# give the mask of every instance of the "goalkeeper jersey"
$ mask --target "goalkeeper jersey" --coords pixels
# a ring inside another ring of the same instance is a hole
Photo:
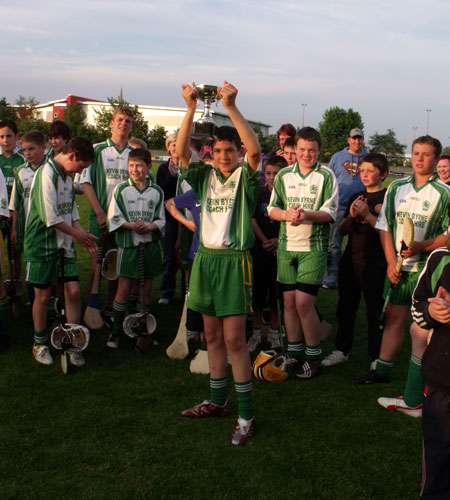
[[[22,154],[15,152],[8,158],[4,155],[0,153],[0,167],[3,173],[5,180],[8,192],[8,196],[10,196],[12,189],[14,181],[14,174],[17,168],[25,162],[25,158]]]

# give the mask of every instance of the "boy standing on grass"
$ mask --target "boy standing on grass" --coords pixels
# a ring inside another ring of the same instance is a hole
[[[10,196],[14,180],[14,173],[18,166],[20,166],[24,161],[24,157],[21,153],[15,152],[16,146],[18,139],[18,129],[16,123],[10,119],[5,119],[0,121],[0,146],[1,150],[0,157],[0,167],[4,176],[8,192],[8,196]]]
[[[164,233],[165,222],[164,207],[164,196],[162,191],[148,176],[151,166],[151,153],[143,148],[136,148],[129,152],[128,159],[129,180],[115,187],[108,212],[108,223],[110,232],[114,232],[118,251],[118,272],[119,276],[117,292],[113,303],[114,315],[113,330],[107,342],[107,346],[114,349],[118,348],[122,332],[122,327],[133,285],[139,278],[139,244],[144,243],[145,282],[144,299],[145,303],[140,312],[149,312],[153,278],[162,273],[162,263],[160,243],[161,237]]]
[[[395,284],[387,311],[380,352],[375,369],[353,381],[357,384],[388,383],[395,358],[402,346],[404,334],[404,328],[410,312],[411,298],[420,273],[430,252],[445,244],[448,221],[447,209],[450,199],[450,189],[438,179],[434,171],[442,149],[441,142],[430,136],[422,136],[413,141],[412,159],[413,175],[392,182],[388,188],[376,226],[379,231],[388,267],[385,285],[385,295],[391,283]],[[408,382],[411,376],[410,394],[423,393],[423,380],[420,374],[421,359],[414,354],[414,340],[413,353],[410,362]],[[400,272],[396,271],[397,258],[401,252],[404,218],[410,218],[414,223],[414,241],[408,250],[402,252],[404,259]],[[412,335],[416,333],[420,336],[427,336],[427,332],[413,324],[411,331]],[[405,404],[402,398],[398,398],[404,408]]]
[[[107,221],[107,213],[114,188],[129,178],[128,169],[128,155],[132,148],[127,144],[132,131],[134,118],[132,111],[128,108],[123,106],[115,109],[110,123],[111,137],[104,142],[95,145],[95,159],[93,163],[88,169],[84,170],[80,180],[85,195],[91,207],[89,218],[89,231],[99,238],[102,231],[106,231]],[[112,304],[117,285],[117,281],[109,281],[107,303],[104,312],[107,326],[111,326],[113,314]],[[95,251],[91,256],[87,290],[89,295],[92,287],[92,283],[95,272],[97,257]],[[104,247],[112,246],[109,239]]]
[[[335,176],[331,170],[321,166],[318,161],[321,145],[321,138],[319,133],[311,127],[303,127],[295,137],[297,161],[292,167],[285,168],[276,176],[268,210],[270,217],[281,222],[277,253],[278,277],[284,299],[284,315],[286,331],[288,339],[288,354],[299,362],[305,348],[301,339],[302,330],[306,341],[305,360],[296,375],[297,379],[310,379],[319,373],[322,354],[319,330],[320,320],[315,307],[316,297],[326,271],[326,263],[330,224],[335,220],[338,203],[338,190]]]
[[[256,205],[260,186],[260,174],[259,169],[261,154],[257,137],[236,106],[237,88],[225,81],[223,87],[218,89],[223,105],[235,127],[221,127],[217,129],[213,147],[214,168],[202,162],[191,163],[190,136],[198,98],[194,85],[182,85],[187,111],[178,135],[176,150],[183,166],[190,165],[186,178],[199,198],[202,208],[199,248],[195,258],[191,274],[188,307],[203,314],[210,370],[210,400],[182,412],[182,416],[189,418],[217,417],[229,415],[231,410],[227,397],[227,352],[231,356],[233,376],[237,393],[239,418],[230,439],[233,445],[244,445],[254,433],[250,360],[245,336],[246,316],[251,310],[252,266],[250,251],[255,240],[250,221]],[[242,166],[238,166],[241,139],[247,151],[247,159]]]
[[[362,294],[365,301],[368,326],[368,350],[372,363],[379,357],[381,334],[379,327],[379,320],[383,305],[383,291],[387,265],[378,232],[374,228],[381,209],[386,191],[382,184],[389,171],[388,161],[384,155],[377,153],[372,153],[365,156],[360,163],[360,178],[366,189],[351,196],[340,228],[341,235],[349,235],[347,245],[339,264],[338,283],[339,297],[336,314],[338,321],[338,330],[335,341],[335,350],[321,361],[322,366],[331,366],[348,360],[353,343],[356,316]]]
[[[25,232],[24,255],[27,266],[26,280],[34,287],[35,297],[32,310],[34,329],[34,338],[33,355],[37,362],[48,365],[52,364],[53,360],[48,345],[48,333],[46,329],[48,305],[51,297],[52,284],[57,282],[61,272],[60,249],[64,249],[64,292],[66,300],[66,314],[68,323],[80,323],[81,301],[79,285],[78,267],[73,244],[73,239],[81,244],[86,250],[94,253],[97,249],[94,236],[85,231],[79,223],[79,215],[75,200],[72,174],[79,172],[90,165],[94,158],[94,150],[91,143],[86,138],[74,137],[55,157],[51,159],[36,172],[31,189]],[[81,353],[69,352],[69,361],[79,367],[85,363]]]
[[[256,238],[255,245],[252,253],[254,269],[253,306],[253,332],[247,343],[250,354],[255,352],[261,344],[261,329],[263,310],[267,304],[270,308],[270,329],[267,340],[272,349],[280,347],[277,307],[277,271],[276,258],[279,230],[280,224],[269,217],[267,209],[273,189],[275,177],[281,169],[287,166],[287,161],[282,157],[274,155],[267,160],[264,169],[266,186],[261,187],[255,212],[252,218],[252,225]]]

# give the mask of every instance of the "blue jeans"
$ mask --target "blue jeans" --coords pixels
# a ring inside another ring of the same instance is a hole
[[[341,250],[343,237],[340,233],[339,228],[344,217],[345,209],[338,209],[336,220],[331,226],[330,237],[330,244],[328,252],[328,258],[327,275],[323,282],[323,284],[331,288],[337,288],[338,284],[338,279],[339,263],[341,256]]]

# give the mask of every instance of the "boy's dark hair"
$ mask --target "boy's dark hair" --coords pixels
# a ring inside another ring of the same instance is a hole
[[[283,133],[289,136],[294,138],[296,134],[296,130],[294,126],[292,124],[288,123],[287,124],[280,125],[282,126],[278,129],[277,133],[277,137],[279,137],[280,133]]]
[[[20,142],[23,143],[31,143],[35,144],[39,146],[45,146],[46,143],[44,135],[40,131],[36,130],[32,130],[27,133],[21,138]]]
[[[194,148],[197,153],[200,153],[202,149],[202,141],[199,139],[191,138],[190,141],[191,148]]]
[[[18,133],[18,128],[16,123],[11,119],[5,119],[0,121],[0,128],[8,127],[16,136]]]
[[[213,143],[213,148],[217,141],[228,141],[235,144],[238,151],[240,150],[241,146],[241,140],[237,131],[234,127],[228,126],[221,126],[215,130],[215,135]]]
[[[63,154],[75,153],[76,160],[86,162],[92,162],[95,157],[94,149],[92,143],[87,138],[83,137],[74,137],[67,142],[62,149],[61,152]]]
[[[413,141],[412,145],[412,149],[413,149],[415,144],[428,144],[433,146],[435,151],[435,156],[437,157],[441,156],[442,150],[442,146],[439,140],[429,135],[419,137]]]
[[[387,158],[383,154],[377,153],[369,153],[360,160],[360,165],[365,162],[370,163],[379,170],[382,175],[385,173],[388,174],[389,172],[389,164]]]
[[[450,155],[448,154],[441,154],[439,158],[439,162],[441,160],[449,160],[450,162]]]
[[[69,126],[64,122],[60,120],[56,120],[50,124],[48,128],[47,133],[48,138],[59,137],[67,141],[69,141],[71,137],[71,131]]]
[[[316,141],[318,145],[319,149],[321,149],[321,137],[319,133],[316,129],[307,126],[299,130],[295,137],[295,145],[297,145],[299,139],[302,139],[308,141]]]
[[[119,106],[118,108],[114,109],[112,116],[112,119],[114,119],[117,114],[123,114],[132,118],[133,122],[134,120],[134,115],[132,111],[129,107],[125,106]]]
[[[152,163],[151,154],[148,150],[141,148],[136,148],[132,150],[129,153],[128,159],[139,159],[143,161],[149,167]]]
[[[283,156],[279,156],[273,155],[269,157],[265,163],[264,168],[265,169],[269,166],[273,166],[281,168],[284,168],[288,166],[288,162]]]
[[[296,144],[295,139],[294,137],[288,137],[285,141],[283,147],[283,149],[287,147],[291,147],[295,148]]]

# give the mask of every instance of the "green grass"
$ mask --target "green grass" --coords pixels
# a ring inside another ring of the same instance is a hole
[[[279,384],[254,382],[254,400],[257,428],[254,438],[242,449],[236,449],[227,442],[236,416],[215,420],[193,421],[181,419],[180,411],[208,397],[208,377],[189,373],[189,359],[174,362],[164,355],[175,334],[182,305],[179,294],[172,306],[164,307],[154,306],[161,346],[146,356],[138,356],[126,342],[115,352],[105,347],[106,331],[93,333],[85,356],[87,363],[83,369],[71,369],[65,377],[56,362],[52,367],[39,366],[31,356],[32,332],[30,311],[23,307],[23,314],[12,327],[14,348],[1,355],[0,400],[0,425],[2,438],[0,442],[0,499],[179,499],[263,499],[273,497],[287,499],[417,499],[420,486],[421,450],[421,421],[386,411],[377,404],[377,396],[402,394],[411,342],[406,342],[394,372],[395,379],[390,385],[355,387],[350,382],[351,378],[367,371],[369,363],[363,310],[358,317],[358,333],[349,362],[326,370],[314,380]],[[318,298],[319,308],[327,320],[335,324],[336,291],[321,291]],[[84,287],[88,262],[87,255],[78,249]],[[333,339],[324,344],[325,354],[333,349]],[[230,396],[235,409],[236,403],[230,375]],[[82,220],[86,220],[87,206],[81,201]],[[159,286],[157,282],[153,290],[155,305]]]

